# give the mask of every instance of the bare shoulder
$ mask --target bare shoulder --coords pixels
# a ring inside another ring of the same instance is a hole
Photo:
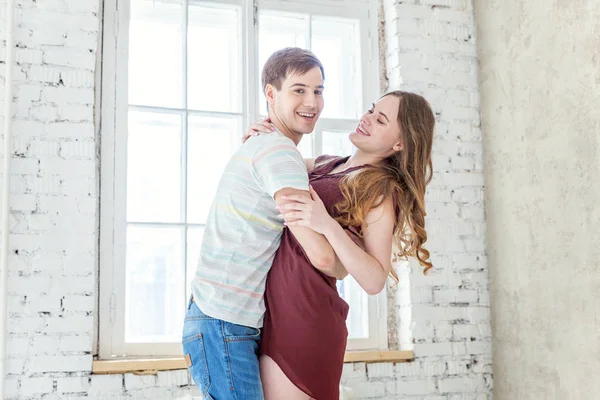
[[[381,202],[378,206],[374,208],[369,211],[366,217],[366,223],[369,225],[376,224],[383,221],[394,224],[393,223],[395,216],[395,210],[391,196],[386,198],[384,199],[378,199],[378,203]]]

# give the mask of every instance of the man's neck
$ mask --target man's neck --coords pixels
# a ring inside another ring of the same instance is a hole
[[[303,135],[292,131],[286,128],[285,126],[277,116],[274,116],[270,111],[269,116],[271,122],[279,132],[293,141],[297,145],[298,145]]]

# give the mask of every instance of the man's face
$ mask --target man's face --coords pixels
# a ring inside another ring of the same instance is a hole
[[[323,77],[319,67],[315,67],[303,75],[295,74],[289,74],[282,83],[280,91],[271,85],[267,85],[266,90],[266,95],[269,105],[271,118],[280,122],[283,127],[293,134],[297,135],[310,134],[314,129],[315,123],[319,117],[324,105],[323,94]]]

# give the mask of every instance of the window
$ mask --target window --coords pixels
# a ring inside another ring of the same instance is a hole
[[[360,116],[379,93],[376,5],[366,0],[297,1],[229,0],[210,1],[174,0],[105,0],[102,82],[102,132],[99,354],[102,358],[117,356],[156,356],[180,354],[181,327],[189,293],[189,282],[194,274],[207,214],[225,164],[239,145],[241,136],[251,122],[266,114],[265,100],[260,89],[260,73],[267,58],[273,51],[286,46],[310,48],[323,62],[326,74],[326,106],[313,134],[303,139],[299,148],[306,158],[325,153],[347,155],[353,151],[346,135],[355,128]],[[339,284],[340,293],[350,303],[349,330],[349,349],[386,348],[385,296],[368,297],[351,278]]]

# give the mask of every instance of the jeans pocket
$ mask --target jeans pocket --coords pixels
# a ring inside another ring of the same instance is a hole
[[[260,329],[255,328],[226,322],[224,322],[223,326],[223,330],[226,341],[232,341],[253,340],[258,341],[260,338]]]
[[[182,341],[183,353],[188,364],[188,368],[195,383],[202,393],[204,399],[210,400],[214,399],[209,395],[210,383],[210,378],[202,334],[198,333],[187,337],[184,337]]]

